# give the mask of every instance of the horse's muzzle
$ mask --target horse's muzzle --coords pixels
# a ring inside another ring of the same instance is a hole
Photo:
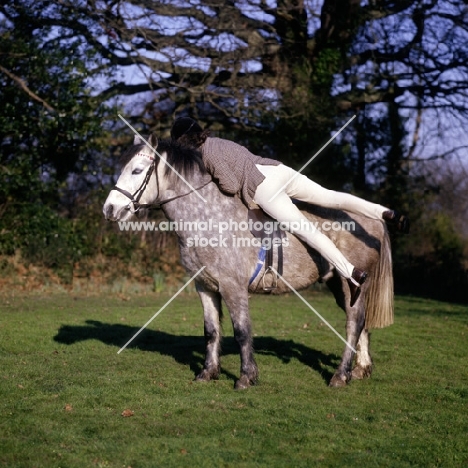
[[[114,205],[110,203],[106,203],[103,208],[103,213],[106,220],[111,221],[115,221],[118,219],[114,210]]]

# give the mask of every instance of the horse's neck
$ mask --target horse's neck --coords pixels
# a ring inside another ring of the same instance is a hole
[[[189,221],[196,221],[212,219],[215,220],[224,220],[244,218],[248,210],[239,198],[224,194],[219,189],[218,185],[214,182],[209,174],[196,171],[186,179],[190,186],[180,180],[177,186],[176,190],[178,198],[163,206],[163,211],[169,220],[178,220],[183,219]]]
[[[166,175],[167,169],[164,164],[159,164],[157,170],[156,176],[158,193],[156,203],[164,203],[164,200],[176,197],[183,197],[193,191],[197,190],[211,180],[211,178],[208,174],[204,174],[199,171],[194,171],[194,173],[189,175],[184,175],[176,173],[169,173],[169,177]]]

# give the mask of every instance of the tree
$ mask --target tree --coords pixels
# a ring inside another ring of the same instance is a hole
[[[93,162],[96,150],[99,146],[98,139],[102,134],[102,125],[108,111],[91,94],[92,90],[87,82],[87,63],[79,44],[73,41],[63,44],[64,38],[58,36],[52,27],[37,28],[31,17],[35,15],[32,7],[28,12],[22,8],[5,5],[4,10],[5,15],[0,31],[0,45],[2,64],[0,70],[2,108],[0,134],[2,172],[8,183],[2,185],[3,190],[9,190],[3,196],[13,196],[17,199],[36,197],[50,185],[62,183],[71,172],[79,172]],[[22,186],[29,187],[30,197],[26,196]],[[33,7],[39,10],[44,6],[36,2]],[[29,184],[39,184],[36,193]],[[17,178],[13,175],[18,167]]]
[[[416,121],[414,113],[422,110],[449,111],[457,118],[465,117],[466,109],[466,24],[463,20],[464,5],[461,0],[402,1],[376,0],[363,5],[357,0],[325,0],[321,3],[304,0],[279,0],[275,3],[250,0],[222,2],[218,0],[166,1],[117,0],[106,2],[87,0],[58,2],[21,0],[14,3],[16,11],[21,11],[36,28],[54,28],[61,44],[72,41],[85,50],[93,49],[94,56],[86,58],[90,74],[100,73],[104,69],[112,70],[112,79],[101,81],[100,100],[134,95],[132,113],[150,127],[164,133],[177,113],[186,112],[218,129],[272,129],[288,120],[309,130],[315,126],[328,129],[338,110],[346,113],[360,111],[370,120],[380,113],[372,110],[374,104],[384,103],[398,119]],[[409,126],[404,122],[391,124],[395,130],[402,125],[406,131]]]
[[[103,135],[103,124],[108,110],[94,99],[86,79],[86,58],[79,44],[70,40],[63,46],[63,38],[58,36],[52,27],[37,27],[34,16],[47,10],[46,5],[37,2],[20,5],[14,1],[2,4],[2,14],[0,26],[0,100],[2,104],[0,114],[0,230],[2,234],[0,241],[0,253],[12,253],[19,249],[30,258],[39,258],[52,264],[69,263],[79,249],[72,238],[73,225],[58,215],[66,207],[63,195],[71,175],[80,173],[82,180],[86,180],[99,164],[98,152],[101,148]],[[50,7],[47,14],[54,14]]]
[[[349,55],[350,65],[336,82],[338,106],[342,109],[358,109],[362,112],[360,131],[366,134],[357,135],[360,145],[358,161],[360,168],[356,182],[361,189],[368,182],[383,189],[382,195],[391,203],[402,203],[408,207],[408,185],[408,177],[430,158],[445,158],[468,146],[468,141],[463,136],[463,123],[468,116],[467,55],[468,24],[466,20],[466,3],[457,0],[405,1],[374,1],[362,9],[365,19],[354,39]],[[364,181],[363,168],[367,165],[373,177]],[[379,170],[372,170],[377,165]]]

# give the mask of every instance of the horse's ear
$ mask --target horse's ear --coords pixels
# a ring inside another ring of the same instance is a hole
[[[154,134],[150,134],[149,139],[148,137],[148,142],[151,146],[152,148],[157,149],[158,143],[158,139]]]
[[[140,145],[144,144],[144,142],[140,137],[139,135],[135,134],[133,144],[136,145]]]

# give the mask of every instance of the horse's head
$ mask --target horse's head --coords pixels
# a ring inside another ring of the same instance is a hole
[[[117,182],[109,194],[103,207],[103,212],[106,219],[115,221],[120,220],[129,220],[139,213],[141,208],[145,208],[155,203],[157,199],[160,189],[157,176],[158,168],[165,164],[158,164],[160,157],[165,157],[165,153],[163,154],[156,153],[137,136],[135,136],[134,144],[126,153],[128,161],[124,166]],[[154,137],[150,135],[148,142],[152,148],[156,149],[159,141]]]
[[[127,221],[139,213],[141,208],[146,208],[152,205],[168,203],[168,201],[182,197],[204,186],[211,181],[211,177],[206,174],[200,151],[196,149],[184,146],[169,140],[158,141],[155,137],[150,136],[147,145],[136,135],[133,146],[126,153],[126,162],[116,184],[111,191],[103,207],[103,212],[106,219],[116,221]],[[195,184],[194,188],[185,178],[189,179]],[[151,147],[159,150],[154,152]]]

